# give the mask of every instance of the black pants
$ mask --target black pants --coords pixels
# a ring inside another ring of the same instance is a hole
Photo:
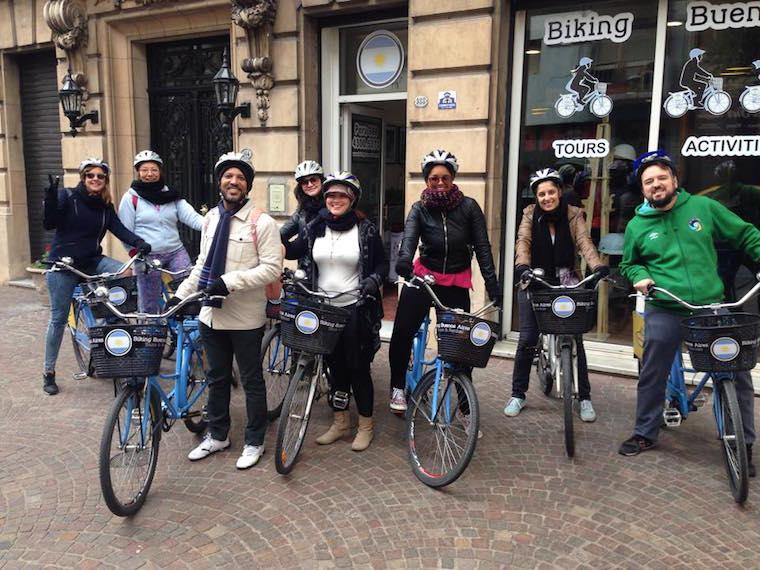
[[[530,373],[533,361],[535,357],[539,333],[538,326],[529,300],[526,291],[522,290],[518,292],[518,301],[520,334],[515,356],[512,387],[512,397],[524,399],[528,390]],[[590,399],[590,385],[588,377],[587,362],[581,334],[576,337],[578,372],[578,396],[580,400]]]
[[[334,396],[336,392],[353,393],[358,413],[365,417],[371,417],[373,413],[374,397],[374,391],[370,371],[370,364],[373,355],[361,350],[361,335],[366,335],[367,331],[361,331],[359,315],[355,305],[346,308],[352,311],[351,318],[342,332],[340,339],[333,353],[325,359],[330,369],[331,389],[334,410],[339,411],[348,409],[337,405]]]
[[[246,401],[247,421],[245,432],[245,445],[263,445],[267,422],[266,386],[263,378],[260,360],[260,349],[264,327],[248,330],[221,330],[213,329],[201,323],[200,328],[201,339],[207,355],[208,402],[207,409],[210,435],[217,440],[226,440],[231,424],[229,413],[233,355],[238,365]]]
[[[422,288],[418,289],[404,286],[398,304],[390,345],[389,356],[391,372],[391,388],[404,389],[406,381],[405,377],[409,362],[413,338],[431,307],[433,302],[426,290]],[[448,287],[435,285],[433,291],[444,305],[454,308],[459,308],[470,311],[470,301],[468,289],[452,286]]]

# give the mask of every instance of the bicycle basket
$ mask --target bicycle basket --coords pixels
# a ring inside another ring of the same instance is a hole
[[[313,354],[329,354],[333,351],[344,328],[350,317],[350,310],[330,305],[305,296],[290,293],[282,301],[280,307],[281,329],[281,335],[283,343],[291,348]]]
[[[441,359],[454,363],[481,368],[486,367],[498,335],[498,323],[491,321],[457,313],[452,311],[442,311],[437,311],[436,334],[438,342],[438,353]]]
[[[91,356],[96,378],[118,378],[139,377],[156,375],[159,371],[168,327],[164,325],[135,325],[118,324],[93,327],[90,330]]]
[[[108,295],[110,303],[123,313],[131,313],[136,311],[138,306],[138,293],[135,275],[126,277],[107,279],[103,283],[108,289]],[[93,300],[90,304],[91,310],[94,317],[99,319],[113,316],[109,309],[99,302]],[[99,285],[92,282],[91,287]]]
[[[576,335],[586,333],[592,329],[596,321],[596,291],[591,289],[571,288],[572,289],[531,291],[530,298],[539,331],[544,334],[567,334]]]
[[[752,370],[757,362],[757,350],[760,333],[760,315],[746,313],[727,313],[717,315],[711,314],[697,315],[684,319],[681,324],[684,335],[684,342],[690,355],[693,368],[701,372],[731,372]]]

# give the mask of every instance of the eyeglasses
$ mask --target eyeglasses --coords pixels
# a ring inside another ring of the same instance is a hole
[[[447,184],[451,182],[452,180],[451,176],[440,176],[432,175],[434,176],[429,176],[428,179],[431,183],[436,184],[439,182],[442,182]]]
[[[139,168],[138,172],[143,174],[154,173],[158,173],[161,171],[157,168]]]
[[[85,174],[86,179],[93,179],[97,178],[98,180],[102,180],[106,179],[106,175],[101,173],[92,173],[90,172]]]
[[[302,178],[299,182],[301,186],[314,185],[321,181],[321,178],[316,176],[311,176],[313,177],[306,178]]]

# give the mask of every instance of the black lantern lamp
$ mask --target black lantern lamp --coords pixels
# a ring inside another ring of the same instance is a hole
[[[231,125],[237,115],[239,115],[244,118],[250,118],[250,105],[249,101],[236,107],[236,101],[240,85],[239,80],[235,77],[230,68],[228,49],[225,48],[221,67],[212,80],[216,97],[217,107],[219,111],[222,124],[225,129],[231,129]]]
[[[81,116],[83,93],[81,87],[73,80],[70,68],[63,80],[62,87],[59,92],[59,96],[64,114],[69,120],[71,128],[70,133],[73,137],[77,135],[77,128],[81,127],[89,120],[94,124],[98,124],[99,116],[97,109]]]

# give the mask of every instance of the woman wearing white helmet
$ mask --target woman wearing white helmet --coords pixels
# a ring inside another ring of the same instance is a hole
[[[471,259],[474,251],[490,299],[497,304],[501,304],[501,293],[496,274],[484,214],[476,201],[463,195],[454,182],[458,167],[456,156],[445,150],[434,150],[424,157],[421,166],[426,186],[421,195],[421,199],[413,205],[406,220],[403,237],[396,265],[396,273],[407,280],[412,274],[420,276],[432,275],[436,278],[435,293],[446,306],[468,310],[470,305],[469,291],[472,287]],[[394,324],[389,353],[391,372],[391,392],[390,409],[395,412],[406,411],[405,379],[413,338],[433,302],[425,290],[404,287],[401,294]],[[420,256],[413,259],[419,243]]]
[[[75,267],[89,275],[117,271],[122,265],[119,261],[102,255],[101,242],[107,231],[111,231],[118,239],[131,245],[144,254],[150,253],[150,245],[126,228],[115,214],[108,185],[110,173],[109,165],[100,158],[88,158],[79,163],[80,182],[75,188],[58,190],[59,179],[49,176],[50,184],[45,193],[43,224],[46,230],[55,230],[50,252],[50,261],[66,257],[73,258]],[[59,392],[55,380],[55,368],[62,338],[66,325],[73,292],[79,280],[78,276],[68,271],[49,272],[46,277],[50,299],[50,318],[47,330],[43,382],[43,390],[52,396]]]
[[[201,230],[203,218],[188,202],[181,197],[176,189],[170,189],[165,183],[162,172],[163,162],[158,154],[150,150],[144,150],[136,154],[133,163],[136,174],[136,178],[122,198],[119,208],[119,217],[127,228],[143,236],[152,246],[151,258],[161,261],[161,266],[171,271],[189,270],[191,266],[190,258],[179,236],[178,221],[197,231]],[[137,278],[140,310],[149,313],[158,313],[161,293],[161,273],[155,271],[147,273],[138,269]]]
[[[326,205],[308,225],[303,233],[293,242],[286,244],[289,258],[308,257],[307,274],[316,288],[332,293],[347,293],[335,299],[333,304],[350,309],[351,317],[333,353],[327,358],[331,373],[331,405],[334,411],[334,420],[328,431],[316,439],[319,444],[331,444],[347,435],[350,429],[349,412],[349,396],[353,394],[359,417],[358,431],[352,445],[353,451],[364,451],[373,439],[373,418],[374,391],[369,367],[380,345],[379,331],[382,314],[380,288],[389,271],[383,245],[376,227],[356,207],[361,197],[361,187],[358,179],[348,171],[327,175],[323,188]],[[348,292],[361,289],[362,304],[358,304],[356,296]]]
[[[296,210],[291,217],[280,227],[280,233],[283,244],[302,233],[305,229],[308,223],[312,221],[324,206],[324,199],[322,194],[324,178],[324,170],[318,162],[311,160],[306,160],[297,165],[294,174],[296,185],[294,192],[298,205]],[[308,256],[299,259],[298,267],[307,271],[307,265],[310,261]],[[294,259],[289,256],[285,259]]]
[[[568,205],[562,194],[562,178],[556,170],[547,168],[536,171],[530,178],[530,187],[536,197],[536,204],[525,207],[519,228],[515,251],[515,276],[520,277],[531,268],[540,268],[544,271],[546,280],[554,284],[572,285],[578,282],[575,272],[577,251],[583,256],[591,268],[602,276],[609,275],[609,268],[603,265],[598,253],[588,234],[582,209]],[[530,372],[539,335],[537,323],[526,291],[521,289],[518,294],[520,334],[515,357],[511,397],[504,409],[505,415],[512,417],[518,415],[525,404]],[[580,335],[577,339],[578,355],[578,373],[580,416],[583,421],[593,422],[596,417],[590,398],[590,389],[585,353]]]

